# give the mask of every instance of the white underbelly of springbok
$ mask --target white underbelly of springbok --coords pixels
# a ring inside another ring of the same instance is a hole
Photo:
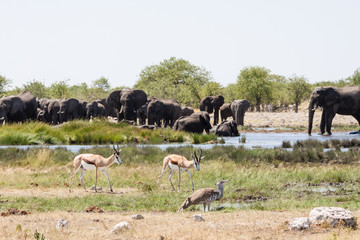
[[[169,163],[169,168],[172,170],[179,170],[179,168],[178,166],[173,164]],[[186,171],[188,169],[184,168],[180,168],[182,171]]]
[[[84,169],[89,170],[94,170],[96,169],[95,165],[86,163],[87,162],[82,161],[81,164]],[[100,170],[107,169],[105,167],[99,167],[98,170]]]

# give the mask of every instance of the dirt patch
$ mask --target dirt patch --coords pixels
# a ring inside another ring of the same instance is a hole
[[[354,230],[342,228],[331,228],[315,227],[309,230],[303,231],[292,231],[288,230],[288,222],[297,217],[303,217],[308,216],[308,211],[239,211],[231,213],[207,212],[186,212],[180,213],[156,212],[139,213],[127,212],[129,213],[112,212],[108,212],[100,214],[79,212],[80,213],[68,212],[40,213],[34,213],[30,215],[11,215],[3,218],[0,222],[0,233],[1,239],[23,239],[21,233],[16,230],[16,225],[21,225],[23,229],[28,229],[33,232],[36,230],[49,239],[160,239],[161,235],[165,239],[284,239],[334,239],[334,235],[338,239],[360,239],[360,230]],[[118,223],[125,221],[131,225],[129,229],[118,234],[114,234],[110,233],[111,228]],[[56,229],[56,224],[59,219],[64,219],[68,221],[68,226],[60,231]],[[193,217],[194,214],[201,214],[205,220],[204,222],[194,222]],[[139,221],[131,218],[131,214],[140,214],[144,216],[143,220]],[[360,211],[352,212],[358,219],[360,215]]]
[[[70,194],[68,188],[51,188],[31,187],[33,188],[23,189],[1,188],[0,191],[0,195],[3,197],[9,196],[26,197],[32,197],[53,198],[57,198],[55,197],[62,198],[79,197],[86,196],[90,194],[124,194],[136,192],[139,190],[135,188],[122,188],[114,189],[113,188],[114,192],[104,191],[100,191],[96,193],[95,191],[90,191],[86,192],[81,189],[75,189],[73,188]]]
[[[96,206],[92,206],[87,208],[83,211],[86,212],[101,213],[102,213],[106,212],[102,209]]]
[[[20,210],[13,208],[10,209],[9,208],[7,212],[1,212],[1,216],[5,216],[4,217],[6,216],[13,215],[27,215],[31,213],[29,212],[24,210]]]

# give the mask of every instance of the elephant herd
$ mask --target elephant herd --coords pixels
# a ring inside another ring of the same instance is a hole
[[[168,99],[148,98],[145,92],[141,90],[122,89],[111,92],[106,99],[101,99],[90,102],[79,100],[75,98],[63,99],[53,99],[43,98],[37,99],[32,93],[25,91],[17,95],[7,96],[0,98],[0,123],[22,122],[28,120],[36,120],[55,125],[77,119],[90,119],[96,117],[116,117],[118,122],[123,121],[131,122],[143,128],[170,127],[177,130],[199,133],[204,131],[214,133],[223,136],[239,136],[237,129],[238,124],[243,125],[244,114],[251,104],[246,100],[237,100],[225,105],[223,96],[209,96],[200,100],[200,112],[195,113],[193,109],[189,107],[183,107],[175,100]],[[213,128],[210,122],[210,114],[214,112]],[[226,121],[226,118],[232,116],[234,120]],[[221,122],[218,126],[219,118],[219,111],[221,114]]]

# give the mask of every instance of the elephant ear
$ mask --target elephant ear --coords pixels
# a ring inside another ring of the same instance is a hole
[[[20,100],[12,99],[12,104],[10,114],[13,115],[18,114],[16,113],[24,112],[24,107],[25,109],[24,103]]]
[[[325,91],[323,91],[320,95],[322,94],[324,97],[324,101],[323,106],[332,106],[340,101],[340,96],[338,92],[333,88],[330,88]],[[319,106],[321,106],[320,104]]]

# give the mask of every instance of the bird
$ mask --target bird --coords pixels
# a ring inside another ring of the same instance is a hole
[[[188,197],[186,198],[180,207],[178,211],[179,212],[193,205],[203,204],[204,208],[204,213],[206,209],[206,204],[208,207],[208,211],[210,211],[210,205],[213,201],[217,200],[217,201],[221,199],[223,196],[224,188],[224,184],[229,181],[231,180],[229,179],[227,180],[221,180],[216,183],[217,189],[213,188],[205,188],[199,189],[194,192]]]

